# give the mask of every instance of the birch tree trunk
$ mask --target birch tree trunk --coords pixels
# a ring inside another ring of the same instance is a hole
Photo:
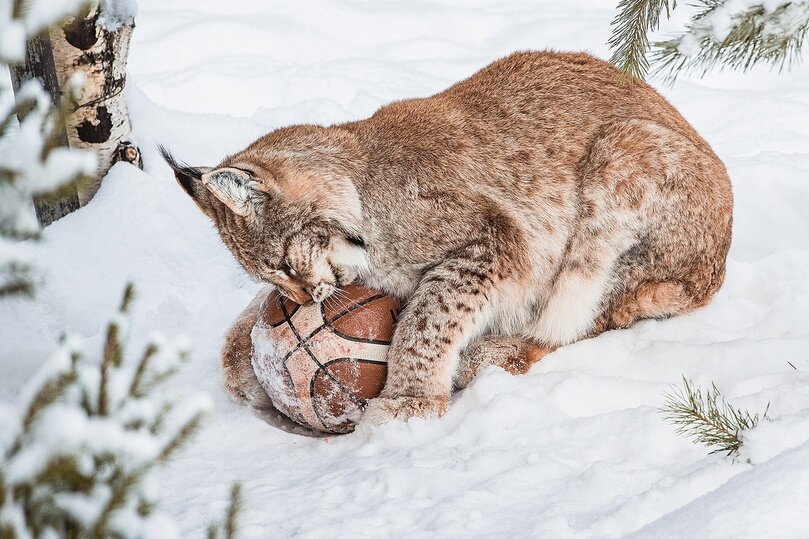
[[[17,93],[25,81],[32,79],[39,79],[43,87],[50,97],[53,107],[61,107],[60,91],[50,44],[45,34],[29,39],[26,45],[26,53],[24,62],[10,69],[13,92]],[[38,222],[44,227],[79,208],[79,201],[76,185],[68,184],[55,192],[34,197],[34,204]],[[65,131],[60,126],[56,145],[67,147],[68,143]]]
[[[99,11],[96,7],[90,9],[85,16],[70,19],[62,27],[51,30],[50,39],[60,88],[67,88],[69,79],[76,73],[83,73],[85,78],[83,95],[74,111],[67,116],[66,121],[68,141],[71,148],[83,148],[91,150],[97,155],[98,167],[96,176],[78,186],[79,201],[83,205],[89,201],[98,189],[101,179],[115,162],[123,160],[142,168],[140,152],[129,140],[131,126],[123,93],[126,80],[126,63],[129,44],[134,27],[134,18],[99,24]]]

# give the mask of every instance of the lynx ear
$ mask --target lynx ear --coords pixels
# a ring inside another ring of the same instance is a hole
[[[255,215],[256,209],[257,193],[252,184],[255,183],[245,171],[228,167],[214,169],[201,175],[202,183],[210,192],[233,212],[243,217],[250,217]]]
[[[187,194],[199,204],[198,198],[201,187],[201,176],[212,169],[208,167],[192,167],[174,158],[172,154],[162,145],[158,145],[157,147],[162,156],[174,173],[176,180]]]

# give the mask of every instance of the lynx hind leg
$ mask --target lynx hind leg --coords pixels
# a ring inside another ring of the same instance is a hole
[[[525,374],[531,366],[553,350],[554,348],[546,347],[517,336],[486,336],[478,339],[469,344],[461,353],[459,363],[454,380],[455,389],[462,389],[469,385],[481,370],[490,365],[498,366],[512,374]]]
[[[639,318],[658,317],[678,314],[705,304],[721,285],[730,238],[732,199],[728,177],[723,165],[706,144],[651,121],[641,120],[622,120],[606,127],[593,144],[582,167],[580,226],[571,239],[546,306],[529,334],[539,340],[556,344],[569,343],[612,327],[624,327]]]
[[[622,294],[616,299],[612,301],[596,323],[592,335],[598,334],[608,330],[627,328],[642,319],[658,319],[687,313],[707,303],[707,299],[701,302],[695,300],[687,291],[682,283],[674,281],[663,282],[644,282],[632,291]]]
[[[221,363],[223,371],[223,383],[234,401],[239,404],[258,409],[266,409],[272,406],[269,398],[258,381],[252,367],[252,344],[251,333],[257,319],[259,309],[262,303],[269,293],[269,288],[261,292],[238,317],[225,336],[225,341],[221,353]]]

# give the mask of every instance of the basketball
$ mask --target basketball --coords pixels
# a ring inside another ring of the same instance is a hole
[[[343,433],[352,431],[368,400],[379,395],[384,386],[387,373],[387,353],[401,304],[397,299],[356,285],[350,285],[321,303],[300,305],[274,291],[266,299],[260,309],[257,321],[252,331],[253,351],[252,363],[257,378],[277,409],[297,423],[318,431],[329,433]]]

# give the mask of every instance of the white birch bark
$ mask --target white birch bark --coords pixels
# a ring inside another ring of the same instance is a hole
[[[67,89],[70,78],[77,73],[82,73],[85,79],[83,95],[76,108],[66,119],[69,147],[90,149],[96,153],[98,160],[98,169],[95,177],[79,185],[79,200],[82,205],[86,204],[98,189],[101,179],[115,162],[123,159],[142,168],[139,150],[129,141],[131,126],[123,93],[126,80],[126,63],[129,44],[134,26],[134,19],[119,21],[108,27],[99,23],[99,8],[91,8],[84,18],[70,18],[62,27],[51,29],[50,38],[60,88]]]

